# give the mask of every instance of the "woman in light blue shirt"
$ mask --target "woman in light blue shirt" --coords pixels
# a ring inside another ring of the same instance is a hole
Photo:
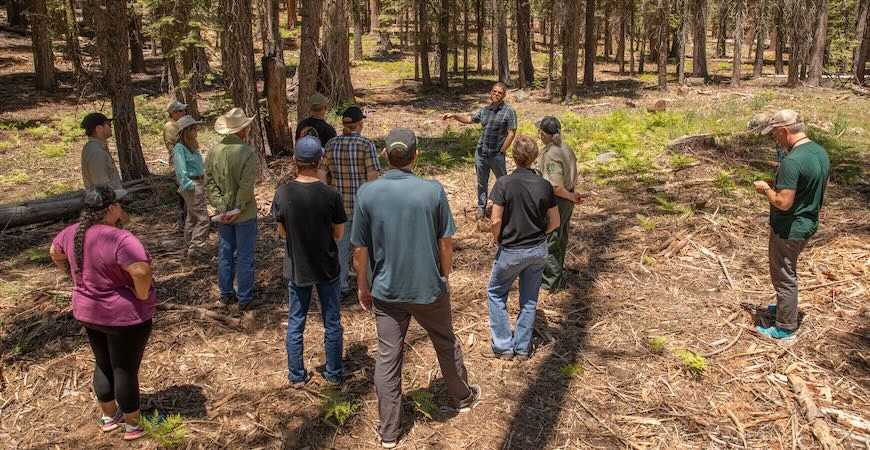
[[[177,142],[172,153],[173,161],[179,186],[178,191],[185,201],[187,216],[184,229],[184,239],[188,247],[187,252],[188,257],[194,259],[205,257],[205,247],[208,237],[210,219],[208,213],[204,191],[202,183],[204,174],[203,159],[197,139],[198,124],[203,123],[186,114],[176,122],[179,130]]]

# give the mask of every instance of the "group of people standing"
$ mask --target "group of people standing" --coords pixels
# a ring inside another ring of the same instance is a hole
[[[390,165],[383,173],[374,142],[362,135],[366,114],[355,105],[343,111],[340,135],[324,118],[329,104],[323,95],[312,96],[312,115],[298,124],[293,158],[299,175],[276,188],[271,211],[285,244],[284,277],[288,282],[289,304],[286,342],[289,384],[302,389],[312,378],[303,358],[303,335],[313,291],[317,290],[324,327],[325,367],[323,375],[326,384],[339,387],[344,377],[341,298],[351,293],[349,278],[352,258],[359,305],[374,315],[378,341],[374,376],[380,419],[379,437],[384,448],[396,447],[401,429],[403,343],[411,317],[422,326],[432,341],[446,387],[459,413],[470,411],[481,400],[482,388],[469,382],[461,348],[452,325],[450,277],[453,265],[454,218],[445,190],[439,182],[418,177],[412,172],[419,154],[418,139],[411,129],[397,127],[388,133],[381,153]],[[478,187],[477,220],[490,216],[492,237],[497,249],[486,291],[491,337],[481,354],[488,358],[527,360],[534,352],[532,336],[540,287],[553,291],[567,287],[564,264],[573,207],[584,199],[576,190],[579,179],[574,151],[562,141],[560,121],[548,115],[536,123],[541,149],[533,138],[516,134],[516,113],[505,101],[505,85],[496,82],[490,93],[490,104],[471,114],[446,113],[442,118],[480,124],[484,130],[475,150]],[[98,421],[103,432],[121,427],[125,439],[136,439],[144,433],[138,413],[138,369],[150,331],[156,298],[151,273],[151,257],[134,235],[122,227],[129,219],[119,201],[125,194],[105,140],[111,137],[111,119],[97,112],[87,115],[81,124],[89,138],[81,154],[85,191],[80,222],[64,229],[51,244],[52,259],[73,278],[73,314],[85,326],[95,358],[94,389],[104,414]],[[237,302],[241,312],[254,306],[254,259],[257,231],[257,205],[253,190],[258,172],[257,157],[245,141],[253,119],[236,107],[217,119],[213,129],[224,136],[203,158],[196,136],[201,122],[186,114],[184,103],[170,102],[164,137],[173,162],[184,207],[184,237],[189,258],[204,257],[210,221],[218,222],[218,285],[222,307]],[[789,245],[790,236],[806,237],[813,232],[823,191],[788,197],[792,185],[803,190],[805,175],[792,148],[787,170],[773,187],[756,185],[777,208],[817,201],[815,216],[797,230],[792,220],[782,243],[771,235],[771,271],[774,275],[774,249],[786,262],[776,265],[778,293],[786,278],[794,283],[794,303],[781,297],[776,326],[788,330],[796,310],[795,263],[803,244]],[[799,127],[797,116],[770,120],[778,142],[792,147],[803,146],[805,135],[792,133]],[[512,328],[507,306],[509,289],[519,278],[519,314]],[[506,152],[511,146],[516,170],[507,175]],[[824,151],[813,148],[799,154],[820,158]],[[771,216],[779,229],[787,221],[782,213]],[[491,192],[487,192],[490,171],[498,178]],[[207,202],[217,211],[213,219],[208,215]]]

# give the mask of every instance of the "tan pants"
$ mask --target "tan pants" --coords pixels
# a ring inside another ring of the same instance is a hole
[[[180,191],[180,193],[185,202],[187,213],[184,229],[184,236],[185,242],[188,246],[188,256],[196,257],[204,254],[209,232],[210,219],[206,205],[204,191],[202,185],[198,183],[194,183],[194,189]]]

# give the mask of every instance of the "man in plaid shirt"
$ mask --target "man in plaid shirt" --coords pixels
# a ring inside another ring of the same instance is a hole
[[[497,82],[493,86],[490,92],[490,104],[471,114],[447,113],[442,116],[442,120],[453,119],[464,124],[480,123],[483,127],[483,131],[476,148],[475,155],[475,163],[477,179],[478,210],[476,217],[479,221],[484,217],[487,204],[487,193],[490,171],[494,172],[497,178],[506,175],[506,152],[512,143],[515,136],[517,125],[517,116],[513,108],[504,101],[506,93],[506,87],[503,83]]]
[[[338,189],[342,196],[348,220],[344,229],[348,230],[337,243],[340,263],[340,288],[343,296],[350,292],[347,279],[350,256],[350,239],[356,194],[358,189],[363,183],[377,179],[380,175],[381,168],[375,145],[371,140],[361,135],[365,116],[359,107],[351,106],[344,111],[342,117],[343,127],[342,134],[327,142],[319,173],[323,182]]]

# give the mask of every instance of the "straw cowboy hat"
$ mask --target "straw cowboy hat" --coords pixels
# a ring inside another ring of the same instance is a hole
[[[178,129],[177,136],[181,135],[184,129],[192,125],[200,124],[205,122],[194,119],[191,115],[185,115],[180,118],[176,121],[176,125]]]
[[[255,117],[247,117],[241,108],[236,107],[232,109],[224,115],[217,118],[214,127],[216,132],[223,135],[234,134],[249,126],[253,121]]]

